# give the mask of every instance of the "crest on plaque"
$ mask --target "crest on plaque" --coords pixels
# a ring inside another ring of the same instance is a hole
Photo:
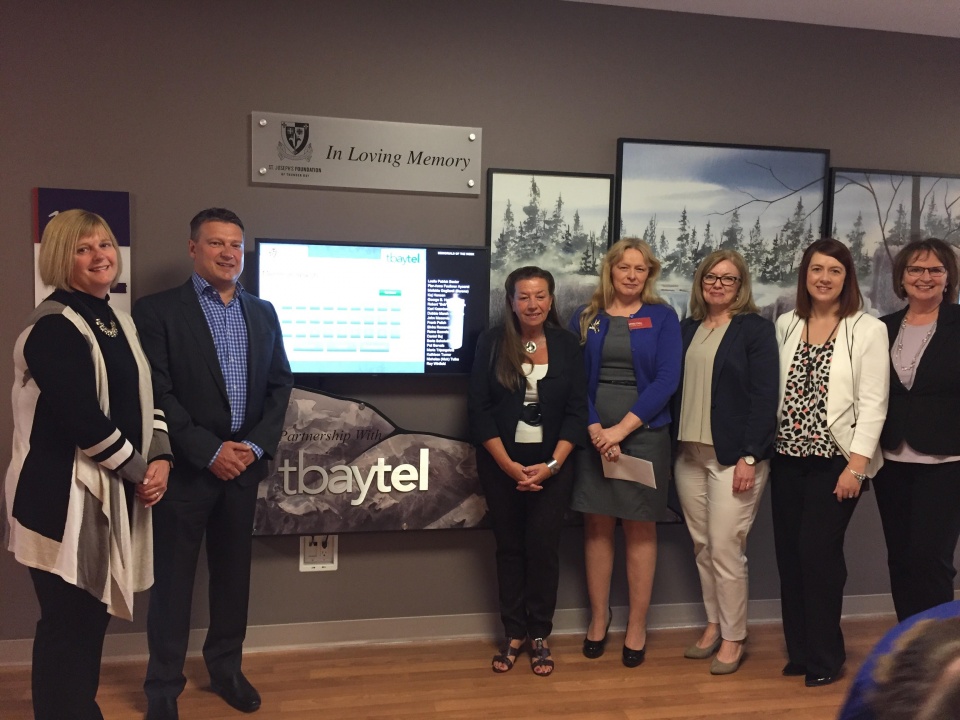
[[[312,157],[312,146],[309,142],[309,123],[293,122],[281,122],[282,137],[277,146],[278,154],[281,159],[310,161]]]

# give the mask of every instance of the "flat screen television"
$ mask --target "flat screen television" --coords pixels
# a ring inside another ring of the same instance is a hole
[[[282,328],[285,348],[293,373],[328,375],[361,374],[445,375],[470,373],[477,337],[486,325],[489,290],[489,251],[483,247],[472,247],[353,244],[320,241],[257,239],[259,296],[275,305]]]

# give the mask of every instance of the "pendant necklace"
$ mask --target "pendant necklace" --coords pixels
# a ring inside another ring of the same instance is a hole
[[[527,340],[524,345],[524,349],[527,354],[532,355],[537,352],[538,346],[537,341],[531,340]]]

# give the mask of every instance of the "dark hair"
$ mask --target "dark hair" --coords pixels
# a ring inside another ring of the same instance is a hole
[[[919,621],[898,638],[892,651],[878,660],[874,673],[876,688],[868,700],[878,720],[914,720],[922,718],[931,720],[956,717],[954,704],[960,685],[960,674],[957,667],[960,660],[960,617],[939,620],[927,619]]]
[[[899,299],[908,299],[902,283],[905,269],[914,256],[922,254],[934,254],[945,268],[947,273],[947,279],[944,296],[951,302],[956,303],[958,299],[958,266],[956,254],[951,246],[941,239],[932,237],[921,240],[914,240],[903,247],[897,254],[893,262],[892,271],[893,291]]]
[[[503,386],[512,389],[524,387],[525,381],[522,366],[526,356],[520,334],[519,321],[512,307],[517,283],[524,280],[541,279],[546,281],[551,299],[551,306],[544,324],[557,327],[562,327],[556,305],[554,277],[551,273],[536,266],[525,266],[513,270],[507,277],[504,283],[506,312],[503,324],[503,334],[496,364],[496,378]]]
[[[825,237],[812,243],[805,249],[799,268],[796,301],[796,313],[799,318],[810,319],[812,303],[807,286],[807,275],[813,254],[818,253],[834,258],[842,264],[846,272],[842,289],[839,298],[839,314],[841,318],[850,316],[862,308],[863,300],[859,287],[853,259],[849,249],[840,241],[830,237]]]
[[[190,239],[195,242],[198,240],[200,227],[206,222],[215,221],[229,223],[236,225],[244,232],[244,226],[240,218],[233,211],[223,208],[208,208],[196,214],[190,222]]]

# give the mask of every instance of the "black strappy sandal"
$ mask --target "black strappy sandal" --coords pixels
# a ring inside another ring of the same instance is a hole
[[[498,654],[493,657],[491,665],[493,672],[498,673],[505,673],[512,669],[515,663],[515,660],[523,650],[525,644],[525,640],[521,640],[521,644],[515,647],[511,645],[511,641],[519,639],[507,637],[500,649]],[[501,668],[497,667],[498,663],[507,667]]]
[[[543,638],[537,638],[533,640],[530,652],[531,656],[531,668],[535,675],[542,677],[547,677],[551,675],[554,669],[555,664],[551,657],[551,652],[550,648],[545,646]]]

